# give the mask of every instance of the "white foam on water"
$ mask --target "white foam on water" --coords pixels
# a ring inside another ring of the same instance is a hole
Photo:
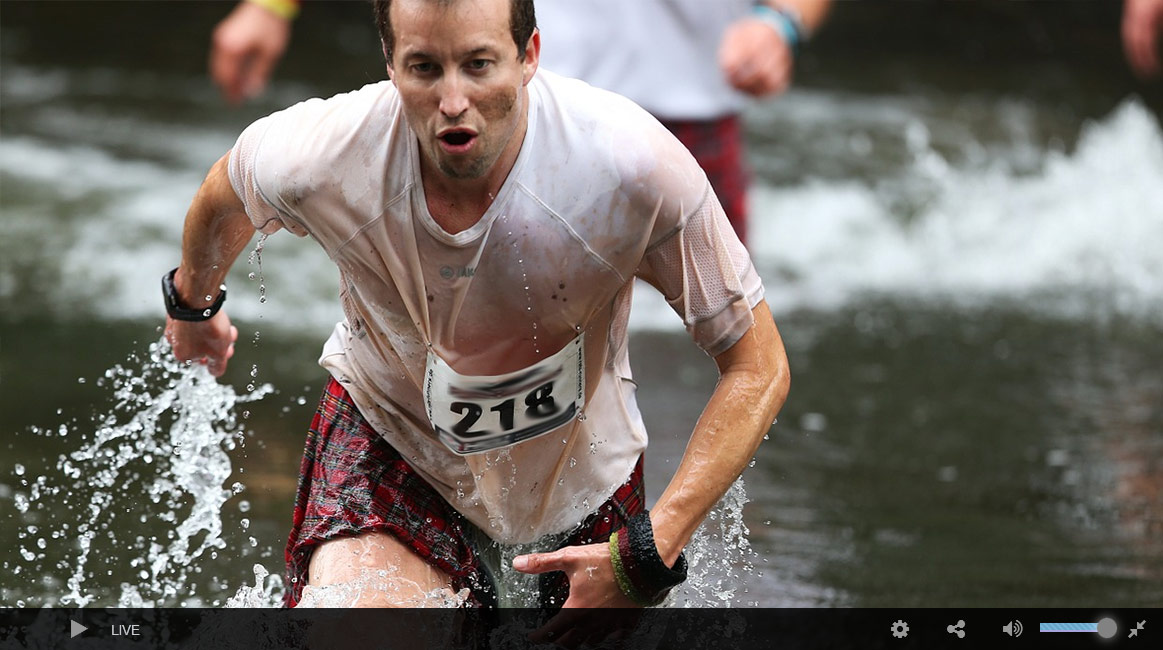
[[[912,177],[927,179],[929,197],[911,219],[895,216],[888,196],[862,183],[810,182],[795,188],[758,188],[752,200],[761,216],[752,222],[752,250],[768,287],[768,300],[783,310],[801,307],[829,309],[873,292],[924,298],[996,299],[1046,294],[1104,293],[1116,309],[1148,313],[1163,306],[1163,258],[1156,252],[1163,235],[1163,139],[1158,122],[1138,101],[1130,100],[1102,120],[1085,125],[1072,154],[1048,153],[1038,172],[1018,174],[1003,160],[969,171],[955,169],[927,146],[917,153]]]

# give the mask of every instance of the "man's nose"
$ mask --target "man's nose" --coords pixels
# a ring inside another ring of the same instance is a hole
[[[441,85],[439,110],[447,117],[454,118],[460,116],[468,109],[469,103],[465,90],[464,84],[456,74],[446,76]]]

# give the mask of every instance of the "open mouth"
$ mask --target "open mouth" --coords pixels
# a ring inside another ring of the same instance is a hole
[[[448,144],[455,147],[459,147],[468,144],[475,137],[474,134],[468,131],[451,131],[440,136],[439,139]]]

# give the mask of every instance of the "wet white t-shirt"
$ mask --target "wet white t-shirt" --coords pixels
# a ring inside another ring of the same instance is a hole
[[[396,88],[388,80],[328,99],[312,99],[253,123],[240,137],[230,156],[230,178],[255,227],[268,234],[282,228],[315,238],[341,270],[341,298],[345,316],[325,345],[320,362],[347,390],[365,418],[449,503],[498,542],[522,543],[572,528],[603,503],[628,476],[647,443],[627,357],[627,322],[635,276],[648,280],[663,292],[697,343],[711,356],[728,349],[753,323],[750,311],[762,298],[762,284],[693,157],[656,120],[625,98],[541,71],[529,85],[528,129],[518,159],[492,205],[473,227],[453,235],[442,229],[428,213],[420,172],[418,143],[405,120]]]

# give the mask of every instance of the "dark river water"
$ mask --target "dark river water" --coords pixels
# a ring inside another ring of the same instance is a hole
[[[749,151],[755,175],[751,248],[792,362],[793,386],[788,403],[743,479],[747,503],[740,516],[728,502],[698,544],[710,567],[683,597],[690,603],[778,606],[1163,606],[1163,202],[1163,83],[1135,82],[1120,56],[1117,3],[842,3],[800,62],[795,90],[748,112]],[[337,314],[334,268],[313,243],[278,234],[266,242],[260,265],[241,259],[231,280],[231,307],[242,334],[233,366],[219,385],[164,371],[149,357],[163,313],[156,280],[177,262],[182,218],[201,177],[250,121],[301,99],[343,91],[383,78],[374,31],[363,3],[310,3],[267,95],[242,109],[224,106],[204,73],[208,33],[228,3],[26,2],[0,2],[0,567],[0,605],[222,604],[254,580],[254,565],[279,575],[303,435],[325,376],[314,360]],[[641,407],[652,435],[646,479],[652,499],[660,493],[715,382],[714,364],[690,343],[676,317],[644,286],[636,298],[631,348]],[[745,524],[750,550],[723,530]],[[250,604],[273,603],[278,590],[270,586]]]

